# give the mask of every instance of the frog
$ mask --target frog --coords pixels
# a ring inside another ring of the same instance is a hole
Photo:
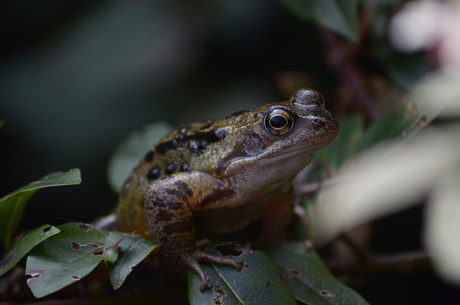
[[[141,160],[123,186],[115,212],[120,231],[136,231],[160,245],[162,256],[177,264],[192,269],[202,282],[198,288],[202,291],[211,286],[211,279],[207,276],[202,264],[206,262],[232,266],[240,273],[245,266],[244,261],[237,261],[231,258],[207,253],[197,246],[196,236],[207,237],[236,233],[264,217],[267,209],[274,211],[280,221],[288,222],[292,211],[292,182],[299,172],[309,164],[318,150],[328,145],[336,136],[339,130],[339,123],[325,107],[324,100],[318,92],[308,87],[298,90],[288,101],[277,103],[268,103],[253,109],[238,112],[221,119],[200,121],[172,130],[157,143]],[[279,230],[270,220],[265,222],[268,232]]]

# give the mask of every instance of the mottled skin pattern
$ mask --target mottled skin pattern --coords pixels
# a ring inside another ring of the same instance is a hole
[[[198,261],[206,261],[234,266],[238,270],[242,270],[242,264],[233,260],[209,255],[196,248],[195,231],[202,237],[237,232],[262,216],[267,207],[280,213],[280,218],[289,219],[290,202],[279,198],[289,198],[292,180],[312,159],[317,150],[329,144],[338,133],[338,123],[325,108],[321,97],[315,90],[301,89],[287,102],[265,105],[221,119],[202,121],[174,130],[164,137],[143,159],[127,181],[121,193],[116,212],[119,229],[123,231],[136,231],[144,235],[148,231],[155,242],[161,244],[163,254],[179,264],[192,268],[202,278],[201,291],[209,286],[211,282]]]

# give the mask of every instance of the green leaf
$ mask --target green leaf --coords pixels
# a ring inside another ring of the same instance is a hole
[[[114,289],[118,289],[122,285],[126,278],[131,272],[133,267],[137,265],[157,247],[159,246],[153,242],[147,240],[136,234],[130,236],[119,245],[118,250],[118,258],[115,263],[107,262],[106,263],[109,272],[110,280]],[[112,232],[108,236],[106,242],[106,246],[114,243],[126,237],[126,233]]]
[[[138,264],[155,248],[156,244],[143,239],[137,235],[129,235],[117,232],[105,233],[98,230],[92,225],[79,223],[69,223],[58,227],[61,232],[35,247],[31,252],[27,260],[26,267],[27,282],[35,297],[39,298],[59,290],[81,279],[91,272],[101,261],[105,261],[108,267],[111,281],[115,289],[119,288],[133,268]]]
[[[358,23],[358,0],[280,0],[292,13],[302,18],[310,20],[335,32],[341,35],[345,38],[353,42],[359,42]]]
[[[331,169],[336,170],[351,156],[357,152],[364,133],[364,118],[360,115],[352,115],[344,121],[340,123],[340,130],[335,140],[328,146],[318,151],[317,156],[318,159],[327,163]]]
[[[429,123],[430,119],[428,119],[427,115],[420,110],[417,105],[407,105],[400,104],[380,119],[367,128],[359,146],[359,150],[361,151],[376,145],[382,142],[387,142],[390,140],[403,139],[402,143],[408,140]]]
[[[145,126],[140,130],[132,132],[125,141],[118,146],[110,159],[108,167],[108,178],[111,188],[118,194],[127,178],[142,158],[151,148],[158,141],[172,128],[165,123],[159,122],[157,123],[153,123]]]
[[[359,146],[359,150],[363,150],[383,141],[387,141],[402,135],[414,122],[414,120],[408,119],[405,118],[406,109],[404,105],[399,106],[374,123],[367,128],[365,132],[361,142]]]
[[[239,274],[233,267],[206,263],[203,265],[205,270],[212,281],[212,286],[201,293],[199,289],[201,281],[197,275],[192,271],[188,269],[189,287],[189,300],[191,304],[275,304],[296,304],[294,297],[283,280],[278,268],[270,258],[264,253],[260,251],[253,251],[247,247],[240,256],[231,257],[238,261],[244,258],[245,267]],[[220,255],[217,251],[213,251],[215,255]]]
[[[117,261],[119,253],[118,252],[118,244],[114,246],[105,247],[102,251],[101,258],[108,263],[114,263]]]
[[[27,259],[26,266],[27,283],[35,297],[40,298],[63,288],[68,285],[80,280],[94,269],[105,256],[102,255],[107,234],[95,229],[91,225],[79,223],[68,223],[58,227],[60,233],[49,238],[35,247],[30,253]]]
[[[327,301],[315,291],[309,287],[299,279],[295,276],[295,272],[294,272],[288,268],[283,275],[288,286],[291,290],[296,300],[305,304],[312,305],[329,305],[331,304]]]
[[[302,242],[286,242],[282,244],[269,246],[265,250],[270,257],[284,272],[283,274],[289,286],[293,291],[297,297],[303,295],[305,287],[308,287],[312,289],[330,303],[340,305],[361,305],[368,304],[365,300],[350,288],[338,281],[334,276],[330,274],[328,270],[314,250],[307,250]],[[298,280],[293,282],[293,278]],[[300,281],[303,285],[299,284]]]
[[[49,187],[71,185],[75,185],[81,183],[80,170],[78,169],[72,169],[67,172],[60,172],[52,173],[44,177],[37,181],[33,182],[18,190],[0,199],[0,237],[4,242],[6,249],[10,246],[12,237],[22,217],[26,204],[33,194],[39,189]]]
[[[391,80],[405,91],[407,92],[411,91],[414,87],[421,79],[425,75],[430,71],[430,62],[425,53],[407,54],[396,53],[395,51],[383,49],[381,57],[382,65]]]
[[[42,226],[32,230],[17,237],[0,262],[0,276],[4,274],[10,270],[14,266],[34,247],[41,242],[46,239],[58,233],[59,229],[49,225],[42,225]]]

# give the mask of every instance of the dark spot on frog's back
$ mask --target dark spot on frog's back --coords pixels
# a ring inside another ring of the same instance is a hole
[[[161,173],[159,168],[157,167],[152,167],[147,173],[147,179],[151,182],[159,178]]]
[[[152,161],[154,157],[154,153],[153,151],[149,151],[145,156],[144,158],[145,162],[150,162]]]
[[[204,126],[200,128],[200,130],[204,130],[210,128],[212,126],[213,122],[214,121],[208,121]]]
[[[210,143],[215,143],[220,141],[224,139],[227,133],[224,129],[220,129],[216,130],[212,129],[208,131],[199,132],[195,132],[187,135],[182,135],[178,136],[171,140],[158,144],[155,150],[160,154],[166,154],[168,151],[189,145],[193,142],[199,143],[197,147],[191,147],[192,149],[198,151],[193,153],[201,154],[206,149],[206,145]]]
[[[171,140],[157,145],[156,150],[159,154],[166,154],[169,150],[176,149],[180,147],[184,146],[183,136],[179,136]]]
[[[229,116],[226,118],[234,117],[232,116],[237,116],[250,111],[251,110],[239,110],[241,111],[237,111],[233,113]]]
[[[191,148],[191,153],[196,155],[200,155],[204,153],[206,149],[207,145],[207,142],[201,142],[198,146],[194,147]]]
[[[182,135],[177,137],[172,140],[172,146],[176,149],[180,147],[183,147],[185,144],[184,140],[184,136]]]
[[[204,140],[207,142],[211,143],[215,143],[220,141],[220,140],[224,139],[227,133],[226,131],[222,129],[216,130],[212,129],[207,132]]]
[[[189,162],[185,162],[181,165],[180,170],[180,172],[185,172],[190,170],[190,164]]]
[[[169,162],[167,165],[166,170],[166,174],[168,175],[173,174],[176,170],[176,166],[173,162]]]

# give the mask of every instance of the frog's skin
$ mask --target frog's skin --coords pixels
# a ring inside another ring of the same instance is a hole
[[[203,237],[236,232],[260,218],[268,206],[273,207],[271,203],[282,204],[289,193],[293,179],[312,159],[317,150],[329,144],[337,134],[339,129],[338,123],[324,107],[323,99],[315,90],[301,89],[287,102],[268,104],[221,119],[201,121],[172,131],[156,144],[141,161],[123,187],[116,212],[119,229],[125,231],[149,232],[153,240],[160,244],[164,255],[179,264],[193,269],[201,278],[201,291],[210,285],[210,281],[199,262],[204,261],[235,266],[239,272],[242,268],[242,262],[207,254],[196,248],[195,231]],[[280,211],[292,210],[288,204],[288,209],[282,207],[274,208]]]

